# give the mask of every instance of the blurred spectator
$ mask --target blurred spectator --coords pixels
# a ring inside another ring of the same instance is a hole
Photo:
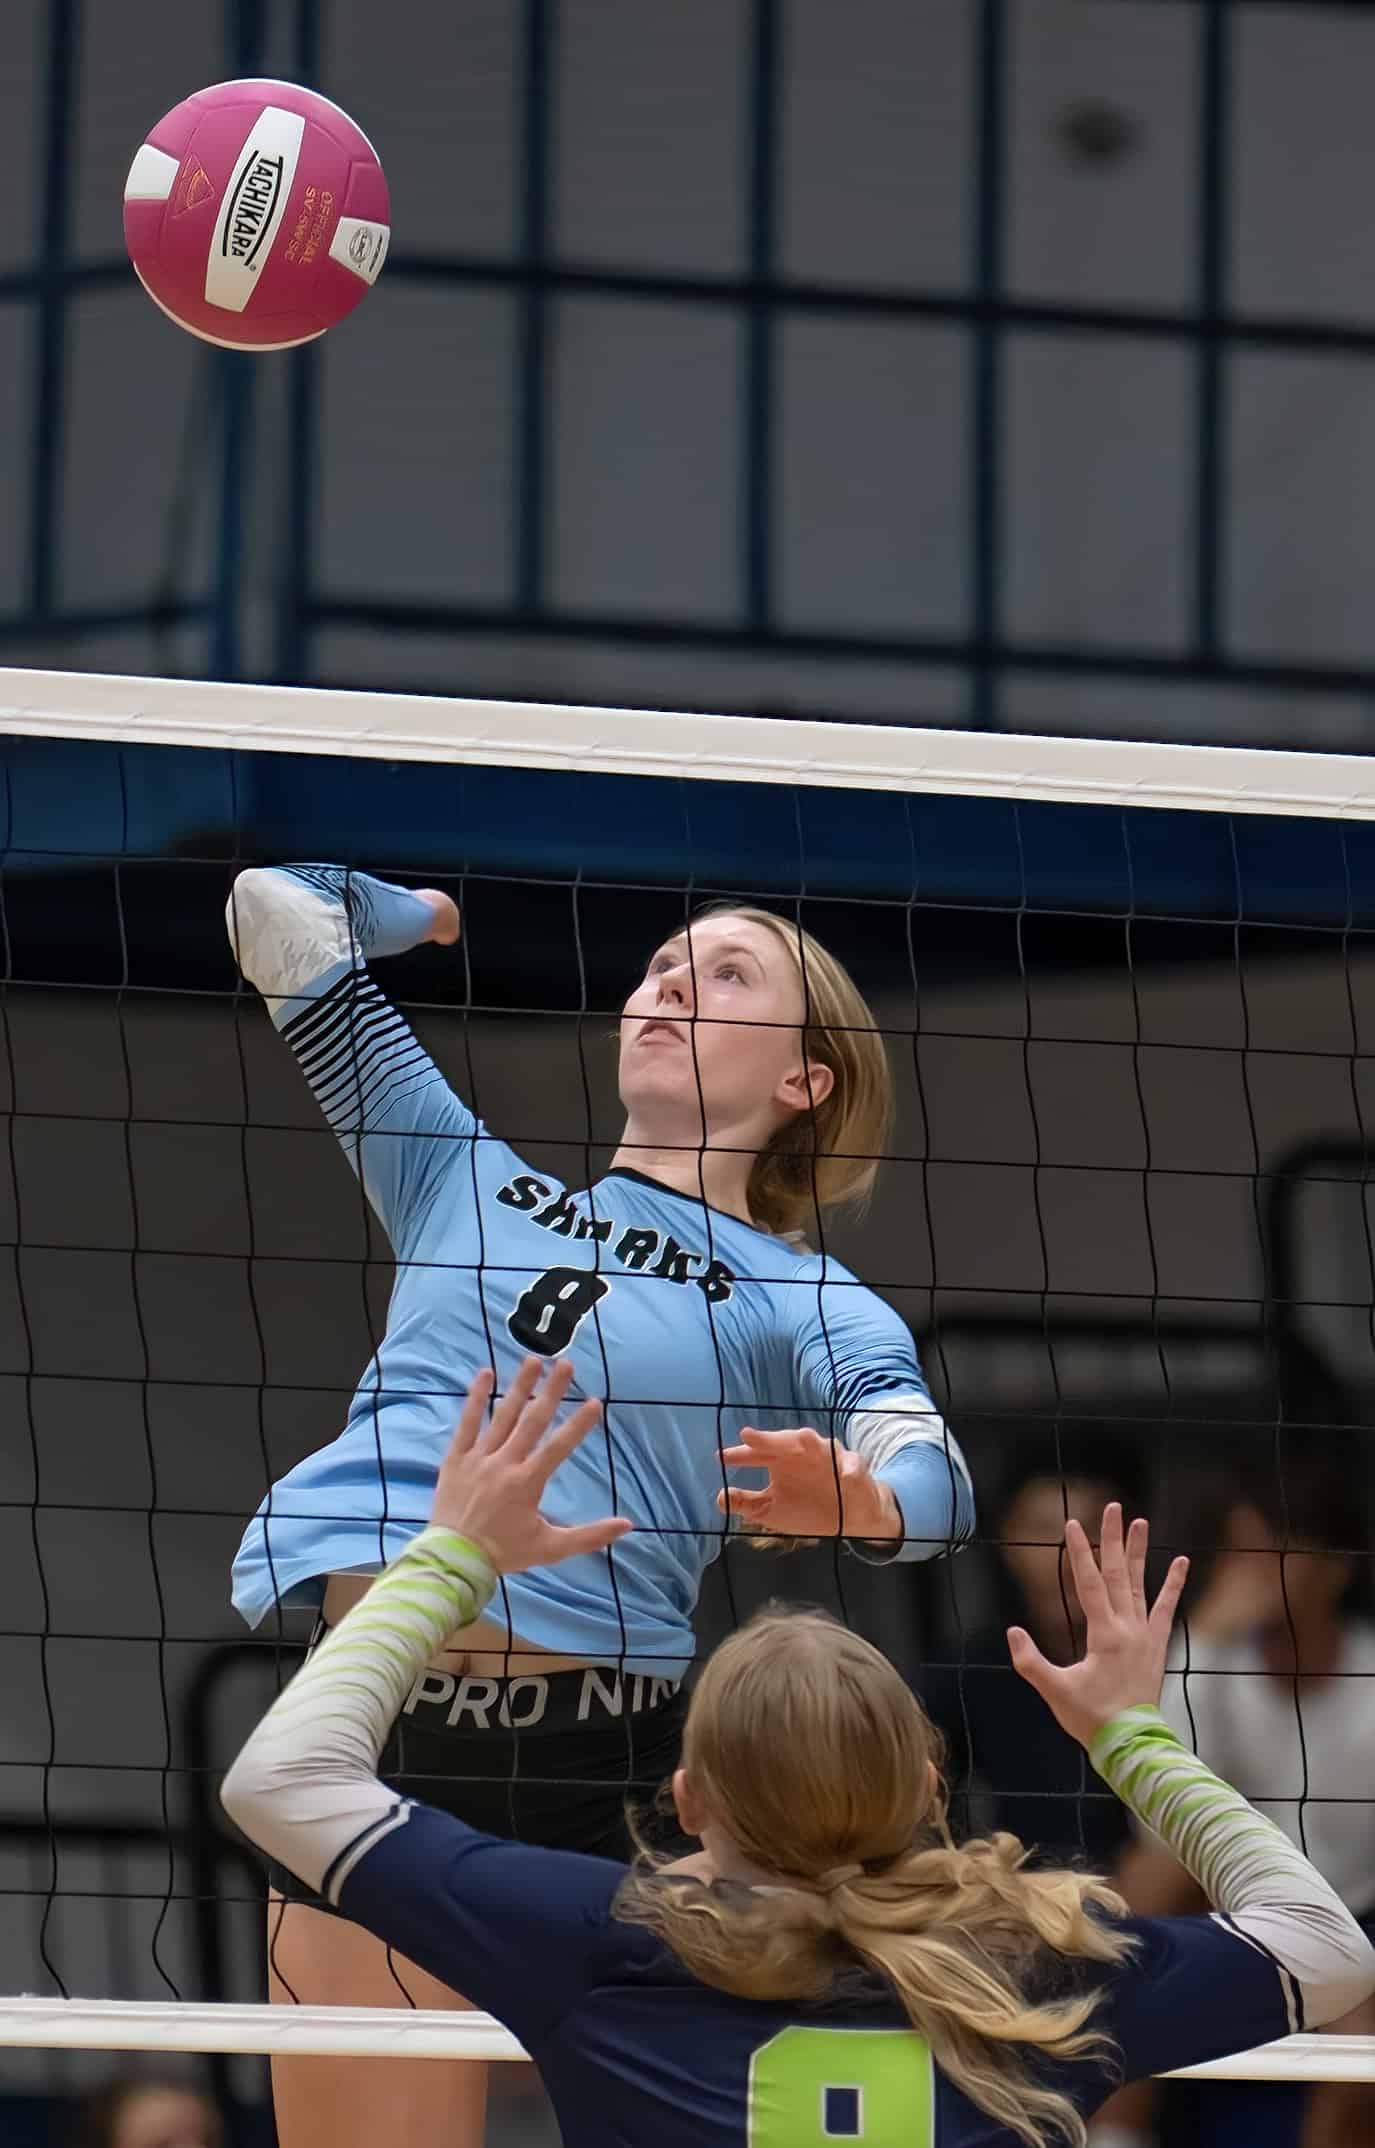
[[[130,2076],[117,2079],[85,2099],[78,2108],[71,2148],[224,2148],[224,2125],[214,2103],[199,2091],[174,2078]]]
[[[1203,1519],[1191,1534],[1219,1547],[1173,1646],[1162,1705],[1177,1734],[1298,1842],[1357,1915],[1369,1920],[1375,1907],[1375,1625],[1359,1606],[1368,1583],[1370,1548],[1360,1455],[1332,1449],[1287,1456],[1281,1467],[1247,1473],[1226,1503],[1215,1533]],[[1197,2090],[1199,2148],[1375,2148],[1375,2086],[1319,2083],[1305,2097],[1271,2090],[1262,2102],[1219,2084]],[[1205,1907],[1193,1884],[1158,1842],[1144,1838],[1130,1846],[1119,1869],[1119,1886],[1142,1913],[1176,1913]],[[1123,2129],[1103,2141],[1150,2141],[1148,2090],[1119,2101],[1110,2117]],[[1368,2006],[1336,2028],[1375,2032],[1375,2009]]]
[[[1050,1660],[1069,1663],[1079,1651],[1083,1618],[1061,1554],[1065,1520],[1076,1517],[1095,1541],[1105,1504],[1117,1498],[1134,1507],[1131,1463],[1106,1446],[1092,1455],[1092,1464],[1063,1475],[1039,1458],[1014,1477],[991,1508],[996,1551],[996,1623],[961,1637],[957,1662],[929,1666],[921,1678],[922,1699],[947,1740],[952,1827],[957,1835],[1006,1828],[1047,1861],[1079,1860],[1110,1871],[1127,1838],[1126,1814],[1088,1766],[1081,1749],[1061,1731],[1032,1691],[1012,1670],[1005,1637],[1008,1624],[1023,1624]]]

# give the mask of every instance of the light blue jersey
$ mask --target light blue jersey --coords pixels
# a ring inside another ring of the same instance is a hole
[[[718,1554],[727,1525],[715,1502],[727,1478],[719,1454],[745,1427],[811,1425],[865,1453],[897,1496],[905,1522],[898,1558],[926,1559],[970,1533],[973,1503],[964,1461],[931,1402],[907,1326],[847,1270],[630,1170],[616,1169],[582,1192],[532,1169],[461,1102],[364,966],[367,956],[398,953],[427,937],[433,914],[417,896],[354,873],[314,865],[241,873],[230,904],[230,927],[244,974],[259,986],[386,1231],[398,1264],[384,1337],[362,1379],[340,1436],[277,1483],[248,1527],[234,1569],[234,1604],[253,1626],[273,1607],[318,1604],[330,1572],[377,1572],[426,1524],[436,1476],[474,1372],[492,1364],[503,1388],[529,1351],[573,1362],[569,1407],[585,1396],[604,1400],[604,1420],[553,1477],[544,1506],[553,1521],[574,1524],[614,1511],[635,1521],[635,1533],[609,1550],[504,1580],[504,1620],[528,1647],[677,1676],[693,1655],[691,1620],[704,1568]]]

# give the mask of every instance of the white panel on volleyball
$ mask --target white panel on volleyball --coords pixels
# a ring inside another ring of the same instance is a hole
[[[136,152],[125,183],[124,200],[167,200],[180,165],[176,158],[145,141]]]
[[[351,217],[340,216],[329,250],[330,257],[371,285],[375,283],[386,260],[390,237],[390,227]]]
[[[301,113],[266,104],[256,117],[240,157],[233,185],[226,188],[207,255],[204,295],[206,302],[233,313],[242,313],[256,290],[258,266],[268,258],[288,204],[304,137],[305,121]]]

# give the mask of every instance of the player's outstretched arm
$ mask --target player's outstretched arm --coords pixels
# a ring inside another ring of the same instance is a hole
[[[398,954],[429,941],[450,946],[459,936],[459,914],[451,899],[437,890],[404,890],[348,869],[315,864],[243,870],[234,882],[226,912],[230,941],[244,976],[262,992],[275,1025],[291,1048],[325,1117],[362,1181],[398,1255],[443,1172],[475,1132],[477,1121],[365,968],[370,957]]]
[[[1013,1666],[1041,1696],[1064,1729],[1085,1747],[1096,1769],[1139,1820],[1156,1832],[1236,1933],[1261,1949],[1293,1980],[1302,1999],[1302,2024],[1312,2028],[1337,2019],[1375,1991],[1375,1950],[1331,1887],[1291,1840],[1179,1742],[1157,1708],[1170,1633],[1187,1570],[1187,1559],[1176,1558],[1152,1607],[1145,1596],[1148,1525],[1138,1518],[1124,1537],[1122,1509],[1114,1503],[1104,1511],[1098,1559],[1078,1522],[1066,1522],[1066,1551],[1086,1623],[1085,1655],[1070,1667],[1051,1664],[1023,1628],[1009,1629]]]
[[[587,1401],[551,1430],[571,1377],[571,1367],[529,1358],[506,1395],[491,1408],[495,1377],[486,1371],[475,1380],[439,1480],[429,1525],[317,1648],[253,1733],[222,1784],[224,1807],[247,1836],[307,1883],[334,1896],[358,1858],[402,1818],[397,1796],[376,1778],[377,1759],[415,1678],[457,1629],[480,1617],[500,1574],[604,1549],[629,1531],[630,1522],[612,1517],[577,1527],[557,1527],[541,1516],[540,1501],[551,1475],[595,1425],[601,1405]]]

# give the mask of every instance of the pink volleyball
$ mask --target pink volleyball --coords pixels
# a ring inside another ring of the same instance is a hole
[[[255,79],[216,84],[182,101],[158,123],[135,155],[124,191],[124,238],[135,271],[151,298],[177,325],[204,340],[235,349],[266,351],[293,347],[319,336],[351,312],[375,282],[386,258],[390,235],[388,187],[375,149],[355,123],[328,99],[291,83]]]

